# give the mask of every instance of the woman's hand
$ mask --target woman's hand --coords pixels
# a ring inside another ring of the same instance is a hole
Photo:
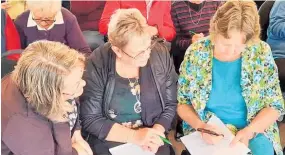
[[[160,134],[164,134],[165,130],[163,126],[159,124],[155,124],[153,127],[153,129],[157,130],[158,131],[162,133]]]
[[[205,133],[201,133],[202,138],[207,144],[214,145],[218,143],[222,140],[223,137],[222,136],[218,136],[212,135]],[[221,133],[219,129],[217,129],[219,128],[213,125],[211,125],[204,123],[198,128],[201,128],[213,131],[217,133]]]
[[[86,148],[84,148],[78,143],[74,143],[72,144],[72,148],[73,148],[77,151],[78,155],[93,155],[93,153],[91,154],[84,149]]]
[[[72,138],[72,145],[76,145],[74,146],[78,147],[79,151],[82,151],[79,149],[84,149],[85,151],[85,153],[86,151],[88,155],[93,155],[93,153],[88,143],[83,139],[81,135],[81,131],[80,130],[76,130],[73,135]]]
[[[198,34],[196,34],[192,36],[192,43],[193,43],[204,37],[204,34],[202,33]]]
[[[253,138],[254,136],[254,132],[249,129],[251,128],[247,127],[239,131],[235,137],[232,141],[230,145],[233,146],[235,146],[237,142],[241,142],[245,144],[247,146],[248,146],[249,140]]]
[[[140,146],[144,149],[155,153],[158,149],[160,146],[165,145],[159,136],[165,137],[165,135],[158,131],[150,128],[141,128],[143,129],[136,130],[133,135],[130,139],[130,142],[136,144]]]

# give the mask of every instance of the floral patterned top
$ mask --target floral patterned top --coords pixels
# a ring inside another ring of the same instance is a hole
[[[242,67],[241,78],[242,96],[244,97],[247,108],[247,121],[250,122],[253,120],[260,110],[267,107],[271,107],[279,111],[280,114],[284,114],[284,100],[283,100],[279,84],[277,67],[276,67],[269,45],[263,41],[259,41],[258,43],[247,45],[246,49],[242,54]],[[212,87],[212,71],[213,49],[213,44],[208,36],[206,38],[191,45],[187,50],[182,64],[180,68],[180,76],[178,82],[178,98],[179,104],[191,104],[199,116],[202,121],[207,122],[213,114],[205,111],[206,104],[209,98]],[[283,155],[282,148],[280,142],[279,130],[276,122],[266,130],[265,134],[272,142],[277,155]],[[184,134],[188,134],[193,131],[189,124],[183,121],[183,128]]]

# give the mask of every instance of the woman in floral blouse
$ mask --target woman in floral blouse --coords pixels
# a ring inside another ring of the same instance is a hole
[[[259,18],[256,6],[253,1],[228,1],[217,11],[210,24],[210,36],[193,44],[187,49],[185,57],[180,69],[178,96],[179,105],[177,110],[180,117],[184,120],[183,125],[184,134],[188,134],[193,130],[199,128],[204,128],[216,131],[220,131],[217,127],[205,124],[213,114],[222,120],[236,136],[230,145],[234,145],[239,141],[248,146],[254,155],[274,155],[274,149],[277,155],[283,155],[281,147],[278,127],[276,121],[279,116],[284,113],[284,102],[281,94],[276,66],[273,59],[270,48],[266,43],[259,40],[260,31]],[[202,134],[203,139],[208,143],[213,144],[219,141],[220,137],[211,136],[207,134]]]

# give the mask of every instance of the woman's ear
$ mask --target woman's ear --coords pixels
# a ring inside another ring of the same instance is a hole
[[[122,56],[122,53],[120,49],[118,47],[114,46],[111,47],[114,52],[117,56],[119,58],[123,57]]]

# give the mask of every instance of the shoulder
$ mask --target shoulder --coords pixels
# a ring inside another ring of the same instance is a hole
[[[18,16],[15,20],[15,24],[19,26],[26,26],[27,24],[28,19],[29,17],[30,11],[28,10],[24,12]]]
[[[67,9],[62,7],[61,10],[62,15],[64,22],[69,24],[74,22],[77,21],[76,16],[68,10]]]
[[[196,42],[191,44],[186,51],[185,55],[188,56],[200,56],[202,55],[198,53],[200,52],[201,54],[201,52],[206,53],[210,53],[212,49],[213,45],[213,44],[210,39],[209,35],[208,37],[206,37]]]
[[[171,6],[172,10],[174,10],[178,8],[186,6],[184,1],[172,1]]]
[[[257,42],[249,45],[247,46],[247,50],[248,54],[253,53],[253,55],[251,56],[258,57],[262,57],[266,56],[271,55],[271,49],[269,45],[267,45],[269,44],[265,42],[260,40],[260,41]]]
[[[150,57],[150,62],[152,66],[156,67],[156,71],[158,68],[159,70],[162,69],[163,71],[167,71],[171,68],[173,63],[172,62],[170,55],[169,50],[166,44],[164,43],[157,43],[153,49],[152,50]]]
[[[112,56],[114,56],[113,52],[111,48],[111,44],[107,42],[103,45],[102,45],[93,51],[91,55],[88,58],[88,63],[92,63],[93,66],[97,68],[104,68],[108,66],[109,61]]]

